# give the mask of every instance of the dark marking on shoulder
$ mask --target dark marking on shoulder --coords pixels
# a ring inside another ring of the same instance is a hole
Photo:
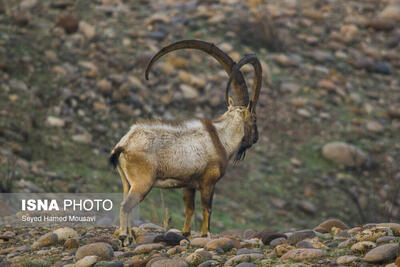
[[[117,147],[115,148],[114,148],[110,156],[109,160],[110,164],[112,164],[113,167],[116,168],[119,162],[119,158],[120,154],[125,150],[121,147]]]
[[[217,152],[219,160],[220,172],[221,174],[224,173],[228,158],[226,151],[221,142],[218,136],[217,131],[213,124],[212,124],[211,120],[206,119],[202,119],[201,121],[206,131],[207,131],[211,138],[213,145],[215,148]]]

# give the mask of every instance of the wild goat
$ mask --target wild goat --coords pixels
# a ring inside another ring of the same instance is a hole
[[[128,132],[116,145],[111,152],[110,161],[117,169],[121,177],[124,195],[124,200],[121,204],[119,237],[123,240],[124,245],[128,244],[133,240],[128,218],[129,212],[142,201],[152,187],[165,188],[183,188],[183,196],[186,218],[182,232],[186,236],[190,235],[191,222],[194,211],[195,190],[200,190],[203,218],[201,231],[203,236],[209,235],[211,210],[214,188],[218,180],[224,175],[229,159],[236,155],[235,160],[242,160],[247,149],[257,142],[258,138],[255,109],[261,87],[262,75],[261,65],[255,55],[247,55],[237,64],[225,53],[212,44],[197,40],[184,40],[165,47],[158,52],[150,61],[145,72],[146,80],[153,64],[162,56],[172,51],[186,48],[200,50],[209,54],[218,60],[230,77],[226,90],[227,111],[216,120],[191,120],[179,123],[163,122],[159,121],[139,122],[133,125]],[[252,98],[249,102],[248,89],[239,68],[250,62],[255,70],[255,75]],[[237,105],[229,95],[229,87],[232,80],[234,86]]]

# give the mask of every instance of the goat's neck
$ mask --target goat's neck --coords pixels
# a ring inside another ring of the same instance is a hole
[[[216,129],[219,138],[229,158],[236,152],[242,140],[244,133],[244,129],[243,122],[239,121],[232,120],[228,118],[213,122],[213,124]]]

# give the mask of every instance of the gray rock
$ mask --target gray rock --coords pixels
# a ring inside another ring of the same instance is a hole
[[[102,260],[110,260],[114,256],[114,252],[111,246],[107,243],[101,242],[97,242],[99,243],[92,243],[78,248],[78,249],[75,256],[77,260],[79,260],[87,256],[97,256]]]
[[[269,245],[273,247],[277,247],[275,246],[282,244],[287,243],[287,239],[282,237],[278,238],[277,238],[271,241]]]
[[[363,260],[367,262],[374,263],[382,262],[391,260],[395,259],[399,252],[399,244],[386,244],[377,247],[371,250],[364,256]]]
[[[323,250],[319,249],[299,248],[288,251],[288,252],[281,257],[281,260],[286,260],[290,259],[295,260],[306,260],[312,259],[319,258],[325,255],[325,253]]]
[[[37,241],[33,243],[32,248],[36,248],[50,246],[56,244],[58,241],[57,235],[51,232],[40,237]]]
[[[350,255],[346,255],[344,256],[338,257],[336,260],[336,264],[349,264],[357,260],[358,258],[358,257]]]
[[[199,265],[197,266],[200,267],[207,267],[220,266],[220,263],[218,261],[214,260],[208,260],[210,261],[206,261],[202,263]]]
[[[387,62],[376,62],[373,67],[373,71],[377,73],[387,75],[391,75],[392,73],[390,64]]]
[[[66,241],[66,240],[71,238],[79,240],[79,236],[77,232],[73,229],[69,227],[62,227],[64,228],[60,228],[52,232],[57,235],[59,241]]]
[[[151,264],[151,267],[188,267],[189,265],[185,262],[183,260],[177,259],[161,259]]]
[[[85,256],[85,257],[76,262],[75,267],[89,267],[95,264],[98,260],[98,256]]]
[[[253,254],[244,254],[235,256],[229,259],[224,265],[225,266],[234,266],[238,264],[243,262],[247,262],[254,261],[260,259],[264,257],[262,254],[255,253]]]
[[[360,166],[368,160],[368,156],[365,152],[358,148],[352,145],[342,142],[330,142],[332,143],[325,144],[322,149],[322,153],[324,157],[332,161],[337,164],[351,167]]]
[[[154,250],[159,250],[165,248],[165,246],[159,243],[153,243],[149,244],[145,244],[137,246],[134,251],[139,254],[148,253],[149,253]]]

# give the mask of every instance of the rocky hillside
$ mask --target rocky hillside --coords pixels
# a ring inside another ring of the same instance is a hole
[[[130,1],[108,0],[87,1],[53,0],[0,1],[0,169],[2,177],[0,188],[1,192],[120,192],[122,187],[118,176],[107,164],[108,152],[136,119],[147,118],[180,120],[195,117],[216,117],[224,111],[223,93],[228,78],[216,61],[197,51],[184,51],[171,54],[157,63],[149,81],[144,80],[143,69],[151,56],[163,46],[177,40],[195,38],[213,42],[237,61],[246,53],[256,53],[262,63],[265,75],[258,110],[260,141],[240,164],[231,167],[217,186],[211,228],[216,232],[231,228],[249,228],[285,231],[309,228],[330,217],[339,218],[350,225],[400,220],[399,170],[400,154],[400,54],[399,1],[318,0],[252,1],[225,0],[217,1]],[[180,228],[183,224],[182,194],[179,190],[162,191],[153,190],[141,206],[141,216],[146,220],[160,224],[166,220],[172,228]],[[244,68],[245,73],[251,83],[251,68]],[[200,215],[195,215],[195,230],[199,227]]]
[[[290,266],[294,267],[307,266],[377,266],[396,267],[400,266],[399,248],[400,234],[400,224],[392,223],[371,224],[350,228],[340,220],[332,219],[320,223],[314,230],[309,229],[290,232],[280,232],[248,230],[229,230],[208,238],[199,237],[195,232],[190,239],[184,238],[179,230],[171,229],[167,232],[160,226],[150,223],[144,224],[133,228],[136,238],[136,244],[128,247],[122,247],[119,239],[113,238],[113,228],[78,228],[74,229],[66,227],[56,229],[40,228],[12,228],[2,229],[0,233],[0,266],[43,266],[86,267],[93,266],[122,267],[130,266],[134,267],[145,266],[159,267],[210,266],[238,266],[242,267],[263,266]]]

